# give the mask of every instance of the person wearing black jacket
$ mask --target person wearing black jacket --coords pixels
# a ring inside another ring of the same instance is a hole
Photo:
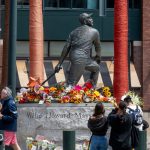
[[[126,113],[126,110],[127,106],[125,102],[121,101],[119,104],[119,108],[112,111],[108,116],[108,120],[109,124],[111,127],[111,131],[110,136],[109,143],[113,150],[130,150],[132,149],[131,142],[131,135],[132,123],[132,119],[130,115]]]
[[[89,118],[88,123],[88,128],[91,130],[92,134],[90,146],[90,150],[107,150],[108,145],[107,142],[106,136],[105,136],[108,129],[108,123],[107,118],[108,117],[104,116],[105,110],[103,105],[100,101],[99,103],[97,103],[95,107],[94,114]]]
[[[10,146],[15,150],[21,150],[18,144],[16,136],[17,126],[17,116],[18,116],[17,112],[17,108],[13,97],[12,96],[12,91],[7,87],[6,87],[2,89],[1,94],[1,102],[0,107],[1,105],[0,118],[0,130],[4,130],[4,142],[5,146]]]

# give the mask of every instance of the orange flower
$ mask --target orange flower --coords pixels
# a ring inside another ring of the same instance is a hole
[[[57,89],[56,87],[50,87],[49,90],[50,92],[54,92],[58,90]]]
[[[32,87],[34,87],[36,85],[40,85],[40,81],[39,78],[36,79],[32,77],[30,77],[29,82],[27,85],[27,86]]]

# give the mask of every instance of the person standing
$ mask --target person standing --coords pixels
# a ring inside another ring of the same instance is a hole
[[[117,108],[111,112],[108,116],[108,120],[109,124],[111,127],[111,131],[110,136],[109,143],[113,150],[130,150],[132,149],[131,142],[131,136],[132,122],[132,118],[128,113],[127,115],[126,110],[127,106],[125,102],[121,101],[119,104],[119,108]]]
[[[18,117],[17,111],[17,107],[15,103],[14,98],[12,96],[12,91],[7,87],[6,87],[2,89],[1,94],[1,103],[0,120],[0,130],[3,130],[4,132],[4,145],[6,146],[10,146],[15,150],[21,150],[21,149],[18,144],[16,135],[17,127],[17,115]]]
[[[136,119],[134,123],[133,121],[134,126],[140,130],[138,131],[143,131],[143,112],[140,106],[136,105],[132,102],[132,99],[129,95],[127,96],[122,100],[125,102],[126,102],[127,106],[126,112],[129,114],[133,115],[133,120]],[[137,120],[134,116],[135,113],[138,114],[137,118],[138,116]]]
[[[125,98],[123,95],[122,100],[127,104],[127,108],[126,111],[133,119],[132,130],[131,134],[132,146],[133,148],[137,148],[139,146],[140,142],[140,134],[139,130],[140,131],[146,130],[149,126],[148,122],[145,120],[144,120],[143,116],[143,112],[140,106],[133,103],[132,98],[131,96],[127,95]]]
[[[108,129],[108,124],[107,117],[103,114],[105,114],[105,110],[103,105],[100,101],[99,103],[97,103],[94,110],[94,114],[89,118],[88,123],[88,127],[91,131],[92,133],[90,145],[90,150],[107,150],[108,144],[107,145],[106,133]]]
[[[84,72],[84,70],[87,70],[91,72],[89,80],[92,82],[93,86],[96,86],[98,78],[99,70],[99,64],[101,60],[101,55],[100,40],[99,31],[92,27],[93,25],[93,20],[91,17],[92,14],[83,13],[79,15],[79,20],[81,24],[81,26],[75,29],[71,32],[63,49],[59,62],[55,68],[56,73],[57,71],[58,73],[61,68],[61,65],[68,54],[71,62],[71,66],[69,72],[69,74],[67,80],[67,85],[73,86],[77,84]],[[92,48],[94,45],[96,54],[94,58],[93,60],[91,55],[92,53]]]

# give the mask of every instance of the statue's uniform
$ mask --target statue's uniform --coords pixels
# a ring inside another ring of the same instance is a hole
[[[99,70],[99,64],[91,58],[92,52],[92,48],[94,44],[95,48],[96,56],[99,56],[100,58],[100,41],[99,32],[95,29],[87,25],[82,25],[71,32],[67,41],[66,46],[67,44],[66,48],[70,47],[69,55],[71,63],[71,67],[69,73],[68,79],[67,80],[67,84],[72,85],[73,85],[77,84],[80,78],[84,72],[84,70],[87,70],[91,72],[90,79],[92,79],[94,84],[98,83],[97,82]]]

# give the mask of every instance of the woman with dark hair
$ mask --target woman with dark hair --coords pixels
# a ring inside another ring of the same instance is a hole
[[[116,109],[111,112],[108,117],[109,124],[111,127],[111,131],[110,136],[109,143],[113,150],[130,150],[132,149],[131,142],[131,135],[132,123],[132,119],[130,115],[126,113],[126,110],[127,106],[125,102],[121,101],[119,104],[119,108]]]
[[[89,118],[88,123],[88,128],[91,130],[92,134],[90,146],[90,150],[107,150],[108,145],[107,142],[106,135],[105,137],[108,128],[108,124],[107,117],[103,114],[105,114],[105,110],[103,105],[100,101],[99,103],[97,103],[94,110],[94,114]]]

